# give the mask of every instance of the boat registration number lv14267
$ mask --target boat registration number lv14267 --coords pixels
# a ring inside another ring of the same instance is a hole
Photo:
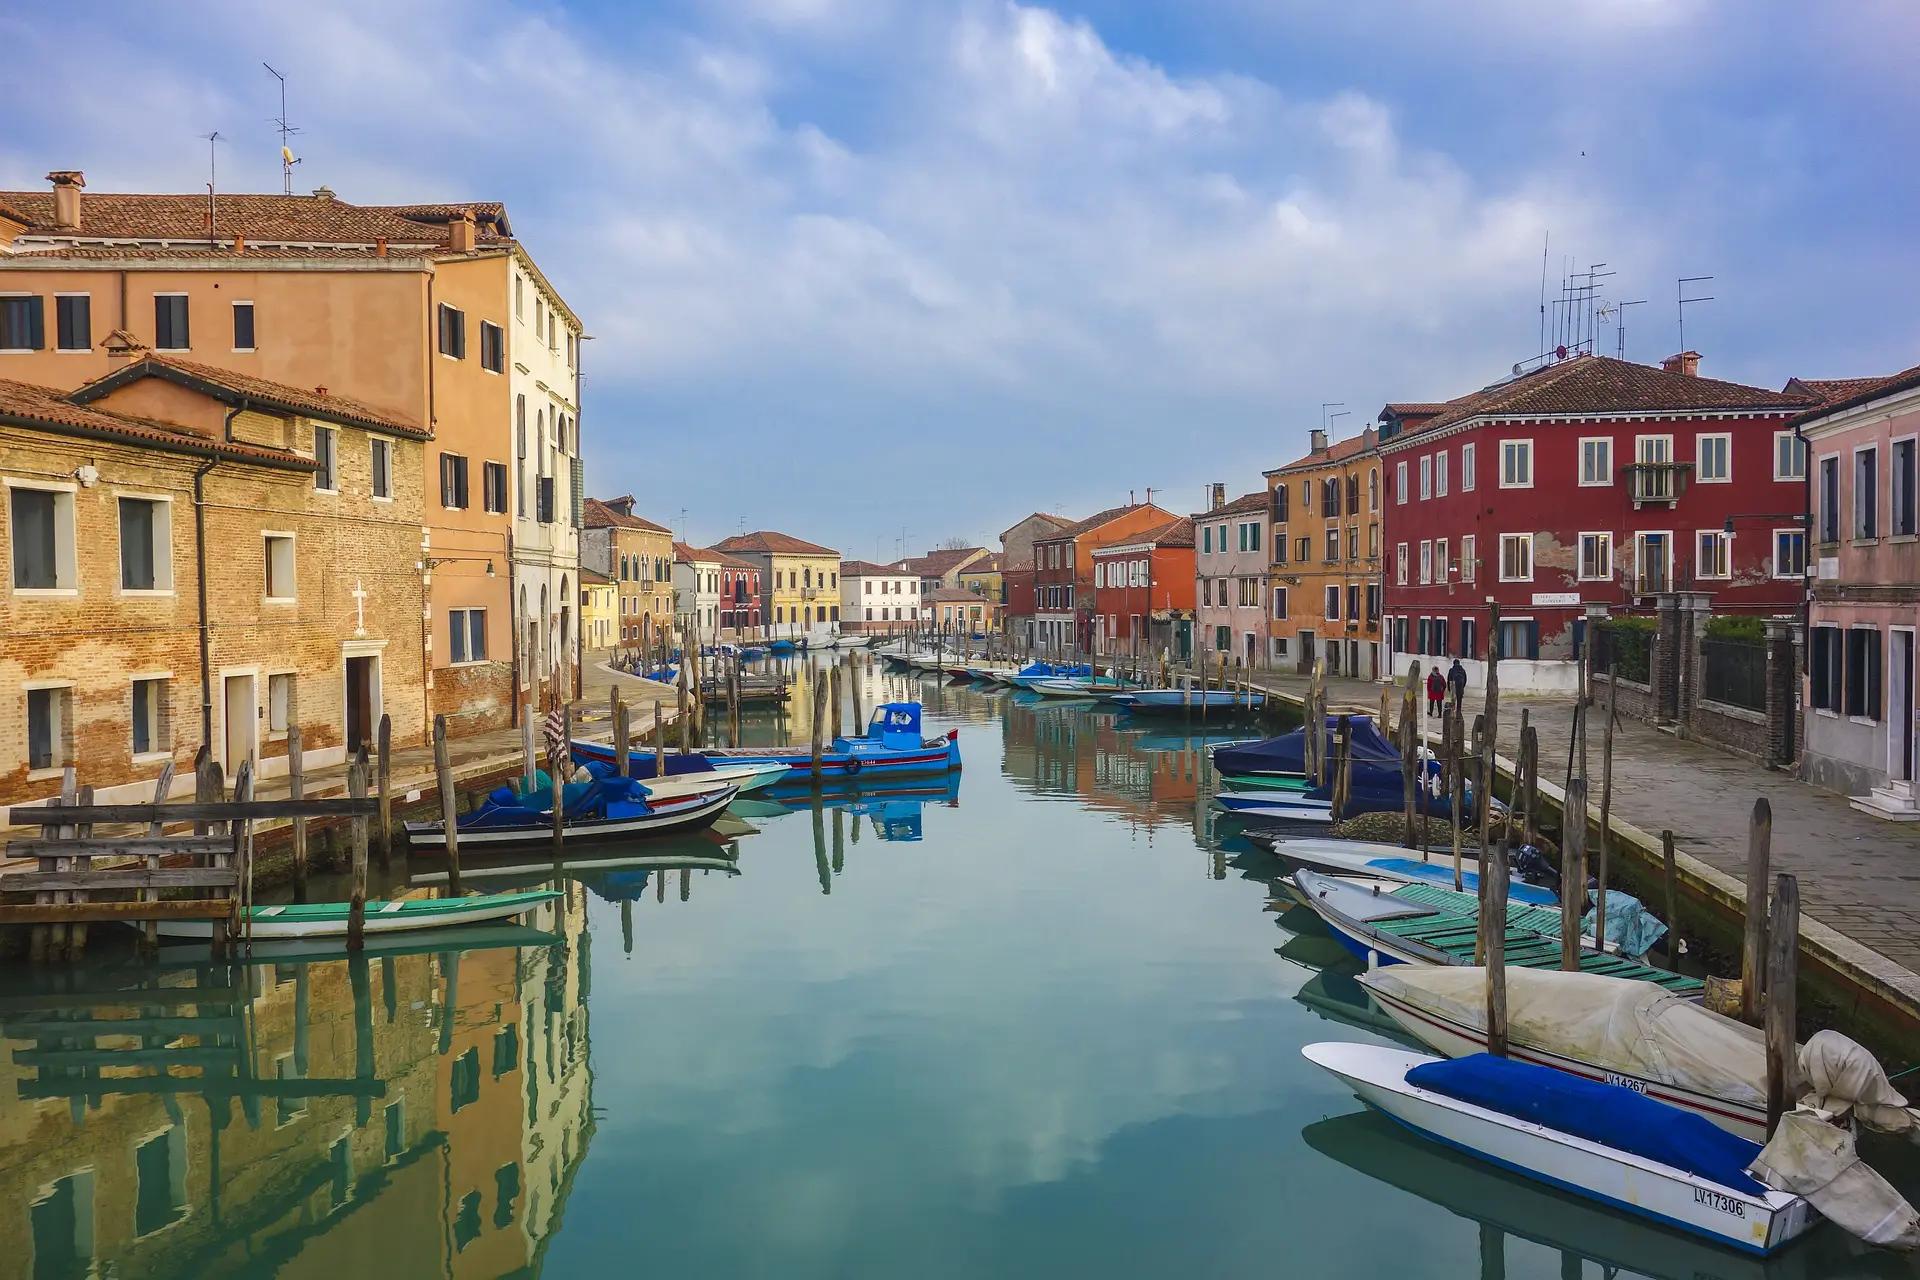
[[[1695,1187],[1694,1192],[1695,1203],[1708,1205],[1718,1210],[1744,1219],[1746,1206],[1744,1202],[1724,1194],[1703,1188]]]
[[[1629,1076],[1622,1075],[1611,1072],[1605,1072],[1605,1083],[1626,1088],[1642,1094],[1647,1093],[1647,1085],[1645,1081]]]

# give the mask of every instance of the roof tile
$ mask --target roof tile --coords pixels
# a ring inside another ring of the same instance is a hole
[[[838,556],[838,551],[775,531],[757,531],[731,537],[715,545],[715,549],[734,553],[753,552],[767,554]]]

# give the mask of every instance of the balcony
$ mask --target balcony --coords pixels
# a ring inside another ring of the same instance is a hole
[[[1692,469],[1692,463],[1634,463],[1623,468],[1631,500],[1636,511],[1646,504],[1675,504],[1684,489],[1687,475]]]

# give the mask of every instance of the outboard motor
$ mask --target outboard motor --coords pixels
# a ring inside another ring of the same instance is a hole
[[[1527,843],[1512,851],[1511,860],[1512,875],[1529,884],[1550,889],[1559,894],[1561,877],[1557,867],[1535,846]]]

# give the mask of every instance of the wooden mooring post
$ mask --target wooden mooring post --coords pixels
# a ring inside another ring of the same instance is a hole
[[[810,745],[810,776],[817,785],[822,775],[823,736],[826,722],[827,700],[827,691],[816,670],[812,685],[811,728]]]
[[[379,809],[379,844],[381,869],[386,872],[390,867],[393,839],[390,757],[391,745],[391,716],[383,713],[378,724],[376,742],[376,771],[375,784]],[[436,717],[437,722],[444,718]]]
[[[308,878],[308,827],[306,818],[297,816],[291,820],[292,859],[294,883],[293,888],[295,903],[303,903],[307,900]],[[290,799],[297,802],[304,798],[303,751],[301,731],[297,724],[289,724],[287,739],[287,755]]]
[[[1746,872],[1746,895],[1741,977],[1741,1016],[1750,1025],[1760,1025],[1763,1013],[1767,946],[1770,845],[1772,819],[1770,803],[1763,796],[1755,801],[1750,820],[1749,848]]]
[[[1509,865],[1507,836],[1503,835],[1492,851],[1490,862],[1482,861],[1481,878],[1486,888],[1485,901],[1479,920],[1480,947],[1485,957],[1487,1010],[1487,1053],[1505,1058],[1508,1052],[1507,1021],[1507,999],[1504,946],[1507,910]]]
[[[366,817],[356,816],[351,820],[351,855],[352,881],[346,950],[357,953],[364,949],[365,908],[367,887],[368,827]],[[355,800],[365,800],[368,790],[367,763],[363,747],[348,768],[348,795]]]
[[[830,673],[827,683],[829,688],[831,721],[831,738],[837,740],[843,737],[842,710],[842,699],[843,663],[835,662],[829,668]]]
[[[1795,1107],[1799,1090],[1797,1043],[1797,959],[1800,904],[1796,877],[1780,873],[1775,882],[1768,938],[1765,1032],[1767,1071],[1767,1133],[1773,1135],[1781,1117]]]
[[[571,701],[562,705],[563,735],[559,748],[550,759],[551,788],[552,838],[553,856],[557,862],[563,857],[564,841],[564,785],[572,773],[570,749],[573,727]]]
[[[1418,742],[1419,699],[1421,664],[1416,661],[1411,666],[1408,684],[1403,692],[1402,708],[1399,726],[1399,745],[1402,757],[1403,805],[1403,847],[1411,849],[1417,842],[1415,822]]]
[[[615,772],[617,777],[627,778],[632,776],[630,756],[631,746],[629,707],[615,690],[613,701],[613,737],[615,756]]]
[[[1584,849],[1587,828],[1587,779],[1583,776],[1575,776],[1566,790],[1561,852],[1561,969],[1568,971],[1579,971],[1581,950],[1580,925],[1585,900]],[[1604,952],[1604,935],[1596,933],[1596,947]]]
[[[1668,829],[1662,831],[1663,885],[1668,929],[1667,940],[1667,958],[1669,971],[1678,972],[1682,938],[1677,887],[1676,857],[1673,832]]]
[[[453,898],[461,897],[461,876],[458,849],[458,799],[451,763],[445,715],[436,713],[433,723],[432,743],[449,878],[446,897]]]

